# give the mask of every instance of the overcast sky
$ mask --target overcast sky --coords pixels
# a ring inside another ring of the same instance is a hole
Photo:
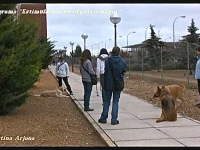
[[[71,48],[70,41],[74,43],[74,50],[78,43],[84,49],[84,40],[80,37],[84,32],[89,36],[86,40],[86,47],[92,51],[93,46],[93,54],[98,54],[98,44],[100,49],[105,47],[105,40],[106,42],[106,48],[110,51],[114,45],[114,26],[110,20],[110,14],[117,13],[121,17],[121,21],[117,25],[117,44],[120,48],[127,45],[127,35],[129,34],[128,38],[128,45],[138,44],[145,40],[145,31],[147,31],[146,34],[147,40],[150,36],[149,24],[155,25],[154,30],[158,36],[159,36],[164,40],[169,41],[167,42],[173,41],[173,23],[176,18],[175,24],[175,37],[176,41],[181,38],[182,35],[188,34],[187,29],[191,23],[191,19],[193,18],[196,26],[200,29],[200,4],[155,4],[122,4],[124,3],[116,4],[105,4],[101,3],[97,4],[67,4],[61,3],[63,4],[47,4],[47,34],[48,38],[52,41],[58,41],[54,44],[56,45],[55,49],[63,49],[64,46],[67,46],[67,53],[71,52]],[[178,16],[186,16],[186,18],[180,18],[176,19]],[[129,33],[134,31],[136,32],[130,34]],[[53,13],[53,11],[57,11],[57,13]],[[196,33],[200,33],[199,29]],[[108,41],[108,39],[113,39]],[[104,11],[104,14],[101,12]]]

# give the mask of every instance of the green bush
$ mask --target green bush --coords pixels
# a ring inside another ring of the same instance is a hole
[[[53,57],[53,52],[54,54],[53,48],[56,46],[52,43],[54,42],[49,41],[49,39],[44,38],[46,37],[42,37],[39,39],[39,43],[41,46],[41,51],[44,51],[45,52],[42,62],[42,69],[44,69],[48,68],[48,65],[50,65],[52,61]]]
[[[17,107],[21,106],[26,100],[28,96],[27,92],[33,85],[38,79],[41,70],[42,62],[44,58],[45,51],[41,49],[41,44],[38,43],[37,36],[37,24],[23,19],[18,20],[20,21],[14,21],[12,17],[9,17],[3,20],[0,20],[0,79],[0,115],[7,114]]]
[[[168,61],[164,63],[163,66],[163,70],[172,70],[176,69],[176,67],[173,61]]]
[[[142,69],[142,64],[140,63],[134,63],[130,65],[130,70],[133,71],[141,71]],[[143,70],[145,71],[149,71],[153,68],[149,65],[151,64],[145,63],[143,65]]]

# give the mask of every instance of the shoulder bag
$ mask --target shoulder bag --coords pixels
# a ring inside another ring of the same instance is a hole
[[[84,68],[83,64],[81,64],[83,68],[90,76],[91,81],[92,85],[97,85],[97,80],[98,82],[97,78],[97,75],[95,74],[96,75],[92,75]]]

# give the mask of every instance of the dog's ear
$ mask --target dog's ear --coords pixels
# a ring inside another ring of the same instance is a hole
[[[157,90],[160,91],[162,89],[158,86],[157,85]]]
[[[164,87],[166,86],[162,86],[162,89],[166,88]]]

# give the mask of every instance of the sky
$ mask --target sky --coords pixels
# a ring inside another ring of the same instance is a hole
[[[70,42],[74,43],[73,50],[78,45],[80,45],[83,51],[84,47],[84,41],[81,35],[86,33],[89,37],[86,40],[86,48],[90,49],[92,54],[97,55],[100,49],[105,47],[106,42],[106,49],[110,52],[114,44],[114,24],[110,20],[110,15],[117,14],[122,20],[118,23],[116,28],[117,32],[117,46],[121,47],[129,45],[139,44],[146,39],[150,38],[150,31],[149,24],[155,25],[154,30],[157,36],[161,38],[164,41],[169,42],[173,42],[173,23],[174,25],[174,29],[175,41],[177,41],[184,35],[188,34],[187,30],[191,23],[192,17],[194,20],[196,28],[197,26],[200,30],[200,4],[196,3],[178,4],[175,3],[171,4],[170,3],[164,4],[133,4],[121,3],[117,4],[111,3],[96,3],[91,4],[83,3],[84,4],[77,3],[71,4],[73,3],[60,3],[53,4],[49,3],[46,5],[47,9],[47,36],[51,41],[55,41],[55,49],[65,49],[62,47],[67,46],[67,54],[72,51],[72,47],[70,44]],[[185,18],[178,17],[180,16],[185,16]],[[196,33],[200,33],[199,29]]]

